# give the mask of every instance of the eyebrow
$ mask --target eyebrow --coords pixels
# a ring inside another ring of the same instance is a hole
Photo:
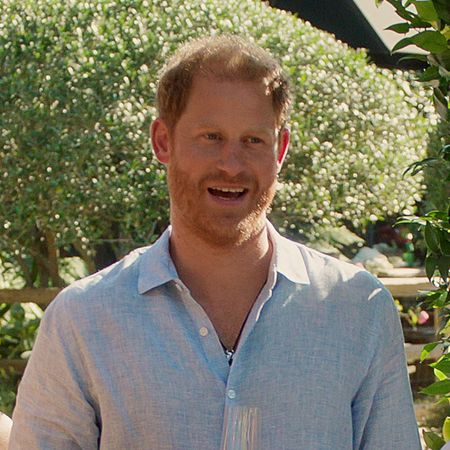
[[[277,128],[273,129],[271,127],[262,125],[261,126],[251,127],[246,130],[247,133],[264,133],[269,135],[273,135],[273,131],[277,132]],[[200,129],[204,128],[209,129],[209,128],[214,129],[220,129],[221,127],[213,122],[201,122],[195,125],[195,127]]]

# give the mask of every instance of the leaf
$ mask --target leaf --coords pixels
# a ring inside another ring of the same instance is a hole
[[[407,46],[412,44],[412,42],[411,38],[407,37],[402,39],[394,45],[394,46],[391,51],[391,53],[393,53]]]
[[[434,369],[434,371],[433,371],[435,375],[439,381],[443,381],[447,379],[447,377],[445,373],[438,369]]]
[[[423,433],[423,437],[425,442],[427,446],[430,450],[440,450],[445,444],[445,442],[440,436],[433,432],[429,432],[425,431]]]
[[[435,9],[432,1],[428,1],[418,0],[420,1],[415,1],[413,2],[418,14],[421,19],[431,23],[431,22],[435,22],[439,20],[439,17]]]
[[[428,222],[425,226],[424,236],[427,247],[434,253],[440,253],[439,240],[439,235],[438,231],[432,224]]]
[[[386,30],[393,31],[397,33],[403,34],[408,32],[411,29],[410,24],[406,23],[407,22],[404,22],[400,23],[394,24],[384,29]]]
[[[448,393],[450,393],[450,380],[443,380],[445,381],[440,381],[433,383],[420,391],[422,393],[428,395],[444,395]]]
[[[397,225],[406,224],[414,224],[423,226],[427,223],[426,222],[421,216],[420,218],[416,216],[410,217],[412,216],[406,216],[398,219],[395,223],[396,227]]]
[[[425,268],[427,277],[431,280],[431,279],[434,275],[435,270],[437,266],[437,257],[432,254],[428,254],[425,260]]]
[[[439,241],[441,250],[444,255],[450,256],[450,234],[448,231],[444,230],[439,230]]]
[[[447,72],[450,71],[450,49],[449,49],[444,52],[435,55],[436,60],[441,67],[442,68],[446,70]]]
[[[408,55],[400,58],[398,62],[412,60],[427,62],[427,56],[425,55],[418,54],[414,55]]]
[[[448,0],[432,0],[435,9],[439,17],[443,20],[448,24],[450,24],[450,8]]]
[[[432,302],[437,301],[438,301],[441,296],[441,292],[438,290],[434,290],[436,291],[428,291],[427,296],[426,294],[427,301],[430,305],[431,306],[432,306]]]
[[[426,215],[428,217],[434,219],[446,221],[448,218],[447,213],[443,211],[437,210],[431,210],[433,211],[429,211]]]
[[[450,292],[449,292],[444,289],[441,292],[440,290],[440,295],[439,297],[435,303],[436,307],[440,307],[441,308],[445,306],[450,300]]]
[[[438,346],[439,342],[435,342],[427,344],[426,344],[421,351],[420,362],[423,362],[434,349]]]
[[[440,78],[439,69],[439,68],[435,66],[430,66],[432,67],[429,67],[420,75],[419,80],[422,82],[426,82]]]
[[[448,277],[450,266],[450,256],[442,255],[438,260],[437,265],[439,272],[441,276],[444,280],[444,282],[446,282]]]
[[[442,372],[446,374],[450,374],[450,355],[447,354],[434,363],[428,365],[434,369],[437,369]]]
[[[431,24],[428,22],[421,20],[418,18],[413,18],[415,19],[411,20],[411,27],[416,29],[418,28],[422,28],[429,29]]]
[[[417,16],[417,15],[408,10],[404,5],[403,5],[401,0],[388,0],[395,8],[398,15],[404,19],[409,21],[412,22]]]
[[[444,421],[444,423],[442,427],[442,432],[444,440],[447,442],[450,440],[450,417],[447,416]]]
[[[433,53],[440,53],[445,51],[448,49],[447,44],[447,40],[440,32],[436,31],[427,30],[419,33],[409,38],[411,43],[425,50],[429,51]]]

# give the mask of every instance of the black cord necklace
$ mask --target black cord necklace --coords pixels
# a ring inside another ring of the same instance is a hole
[[[224,352],[230,366],[231,366],[233,360],[234,352],[235,354],[235,350],[234,348],[230,350],[225,347],[222,342],[222,346],[224,350]]]

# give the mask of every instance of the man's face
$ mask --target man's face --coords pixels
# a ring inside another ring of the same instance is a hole
[[[209,243],[220,246],[237,245],[257,235],[264,226],[266,211],[272,201],[275,191],[277,174],[281,166],[282,156],[287,148],[288,132],[279,137],[271,96],[266,94],[262,83],[238,81],[222,81],[212,77],[196,76],[186,107],[173,130],[169,132],[163,123],[154,127],[153,134],[166,132],[165,147],[162,152],[158,143],[154,144],[158,158],[168,166],[168,179],[171,204],[171,221],[174,227],[182,227]]]

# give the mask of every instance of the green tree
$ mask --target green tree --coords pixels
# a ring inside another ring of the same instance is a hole
[[[347,223],[361,234],[369,221],[413,210],[423,191],[423,182],[400,177],[398,170],[423,155],[427,146],[430,122],[425,90],[411,83],[407,75],[377,68],[368,63],[365,52],[354,50],[287,13],[273,9],[258,0],[192,0],[188,1],[116,0],[3,0],[0,4],[0,209],[0,256],[19,267],[28,286],[63,285],[57,264],[60,254],[77,252],[86,262],[91,272],[95,270],[100,249],[108,248],[116,259],[134,247],[151,243],[168,223],[168,200],[164,184],[165,172],[152,156],[147,129],[156,114],[154,103],[157,72],[178,43],[199,35],[228,32],[247,36],[274,52],[291,76],[294,92],[291,151],[280,181],[280,190],[272,216],[282,229],[298,235],[302,233],[313,238],[323,226]]]

